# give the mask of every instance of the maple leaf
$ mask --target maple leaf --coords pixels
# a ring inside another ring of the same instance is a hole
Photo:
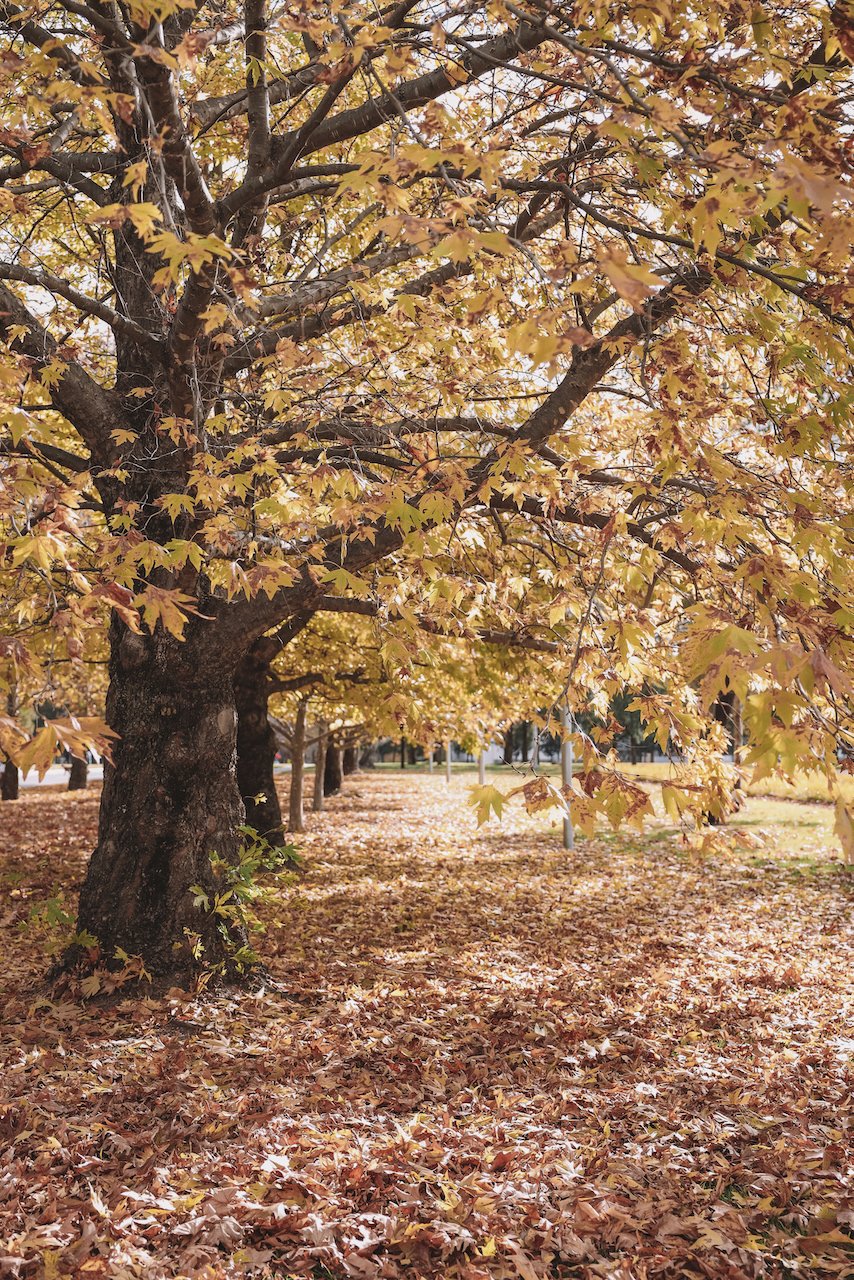
[[[632,305],[633,309],[638,312],[642,311],[646,299],[655,292],[656,287],[665,284],[664,280],[649,268],[637,262],[630,261],[625,253],[615,249],[599,257],[599,265],[618,294]]]

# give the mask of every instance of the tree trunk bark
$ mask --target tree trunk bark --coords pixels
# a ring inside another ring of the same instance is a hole
[[[513,761],[514,726],[512,724],[504,734],[504,741],[502,763],[509,766]]]
[[[340,792],[342,785],[342,749],[330,740],[327,745],[324,767],[324,796],[330,796]]]
[[[284,843],[282,814],[275,783],[275,759],[277,743],[268,715],[269,689],[269,662],[256,645],[239,662],[234,680],[234,686],[237,715],[237,781],[246,814],[246,823],[272,844],[278,846]]]
[[[244,812],[235,776],[236,734],[234,667],[217,647],[217,630],[207,622],[191,623],[183,643],[158,628],[153,636],[132,633],[116,619],[111,625],[110,685],[107,697],[107,721],[118,734],[113,763],[106,762],[100,809],[98,843],[88,867],[80,899],[78,928],[96,936],[102,962],[115,965],[118,949],[142,959],[152,976],[183,983],[211,964],[227,975],[235,970],[233,955],[247,942],[242,922],[214,909],[215,896],[228,891],[223,865],[237,863]],[[81,954],[72,949],[65,961],[72,964]],[[216,870],[211,862],[212,854],[222,861]]]
[[[86,759],[75,756],[72,756],[67,791],[73,791],[86,789],[88,785],[88,763]]]
[[[318,738],[315,756],[315,766],[313,800],[313,811],[318,812],[323,810],[325,764],[327,748],[327,731],[324,722],[318,722]]]
[[[291,773],[289,803],[288,830],[293,833],[301,833],[305,830],[303,801],[304,783],[304,763],[307,709],[307,700],[302,698],[298,704],[292,737],[291,758]]]
[[[0,780],[0,801],[13,801],[19,798],[19,769],[8,757],[5,762]]]
[[[342,772],[344,776],[348,776],[359,771],[359,753],[357,747],[353,745],[349,745],[344,748],[342,758]]]
[[[0,781],[0,801],[13,801],[19,799],[19,769],[10,758],[6,757]],[[6,705],[8,714],[14,718],[17,710],[17,686],[13,683],[7,692]]]
[[[406,754],[406,739],[403,735],[400,740],[400,765],[401,769],[405,769],[407,761]]]

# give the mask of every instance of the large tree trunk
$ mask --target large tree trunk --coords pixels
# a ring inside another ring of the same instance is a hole
[[[205,965],[219,965],[228,973],[234,952],[247,941],[241,923],[212,910],[216,893],[227,889],[227,875],[211,866],[211,855],[227,864],[238,861],[243,808],[235,777],[236,721],[233,666],[216,646],[217,629],[209,622],[191,623],[183,643],[159,629],[153,636],[133,634],[115,620],[111,626],[110,684],[107,699],[107,721],[119,735],[112,764],[106,762],[100,810],[98,844],[89,865],[80,898],[78,928],[96,936],[103,963],[116,963],[116,949],[141,957],[153,976],[183,982]]]
[[[284,844],[282,815],[275,784],[276,738],[268,718],[269,682],[269,668],[264,639],[254,647],[239,662],[234,680],[237,715],[237,780],[246,815],[246,823],[274,845]]]
[[[86,759],[72,755],[68,786],[68,791],[73,791],[86,789],[88,785],[88,764]]]
[[[505,765],[511,765],[513,761],[514,726],[511,724],[504,734],[504,739],[502,763]]]
[[[0,778],[0,801],[12,801],[19,799],[19,768],[7,757]]]
[[[291,759],[291,772],[288,826],[289,832],[303,832],[305,828],[303,803],[304,781],[304,764],[307,710],[307,699],[301,699],[298,705],[292,736]]]
[[[330,740],[327,745],[324,767],[324,796],[330,796],[340,792],[342,785],[342,752],[340,747]]]

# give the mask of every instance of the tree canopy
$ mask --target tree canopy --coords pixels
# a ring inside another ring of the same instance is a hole
[[[105,795],[86,922],[107,929],[103,884],[135,877],[166,954],[188,930],[183,901],[214,847],[228,856],[239,800],[187,799],[188,773],[227,781],[233,747],[231,678],[240,659],[259,638],[344,599],[393,621],[394,661],[406,668],[426,633],[529,644],[551,699],[604,717],[612,697],[632,689],[646,726],[705,768],[722,746],[713,708],[724,691],[738,696],[757,771],[822,762],[830,778],[853,742],[850,712],[852,300],[851,105],[854,16],[850,3],[550,3],[205,3],[0,4],[5,43],[2,64],[0,332],[4,343],[0,488],[4,594],[0,648],[6,680],[36,697],[110,637],[108,721],[117,763]],[[59,720],[27,747],[11,713],[3,722],[2,749],[42,759],[62,733],[105,745],[106,726]],[[601,762],[587,738],[588,800],[618,817],[635,803],[597,784]],[[124,941],[149,936],[138,922]]]

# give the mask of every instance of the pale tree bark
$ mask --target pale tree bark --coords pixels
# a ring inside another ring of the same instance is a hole
[[[313,801],[313,808],[315,812],[322,811],[324,798],[324,781],[327,746],[327,730],[326,723],[322,720],[317,723],[317,742],[315,756],[315,763]]]
[[[298,705],[291,740],[291,772],[288,819],[288,831],[294,833],[301,833],[305,830],[304,811],[304,764],[308,699],[301,699]]]

